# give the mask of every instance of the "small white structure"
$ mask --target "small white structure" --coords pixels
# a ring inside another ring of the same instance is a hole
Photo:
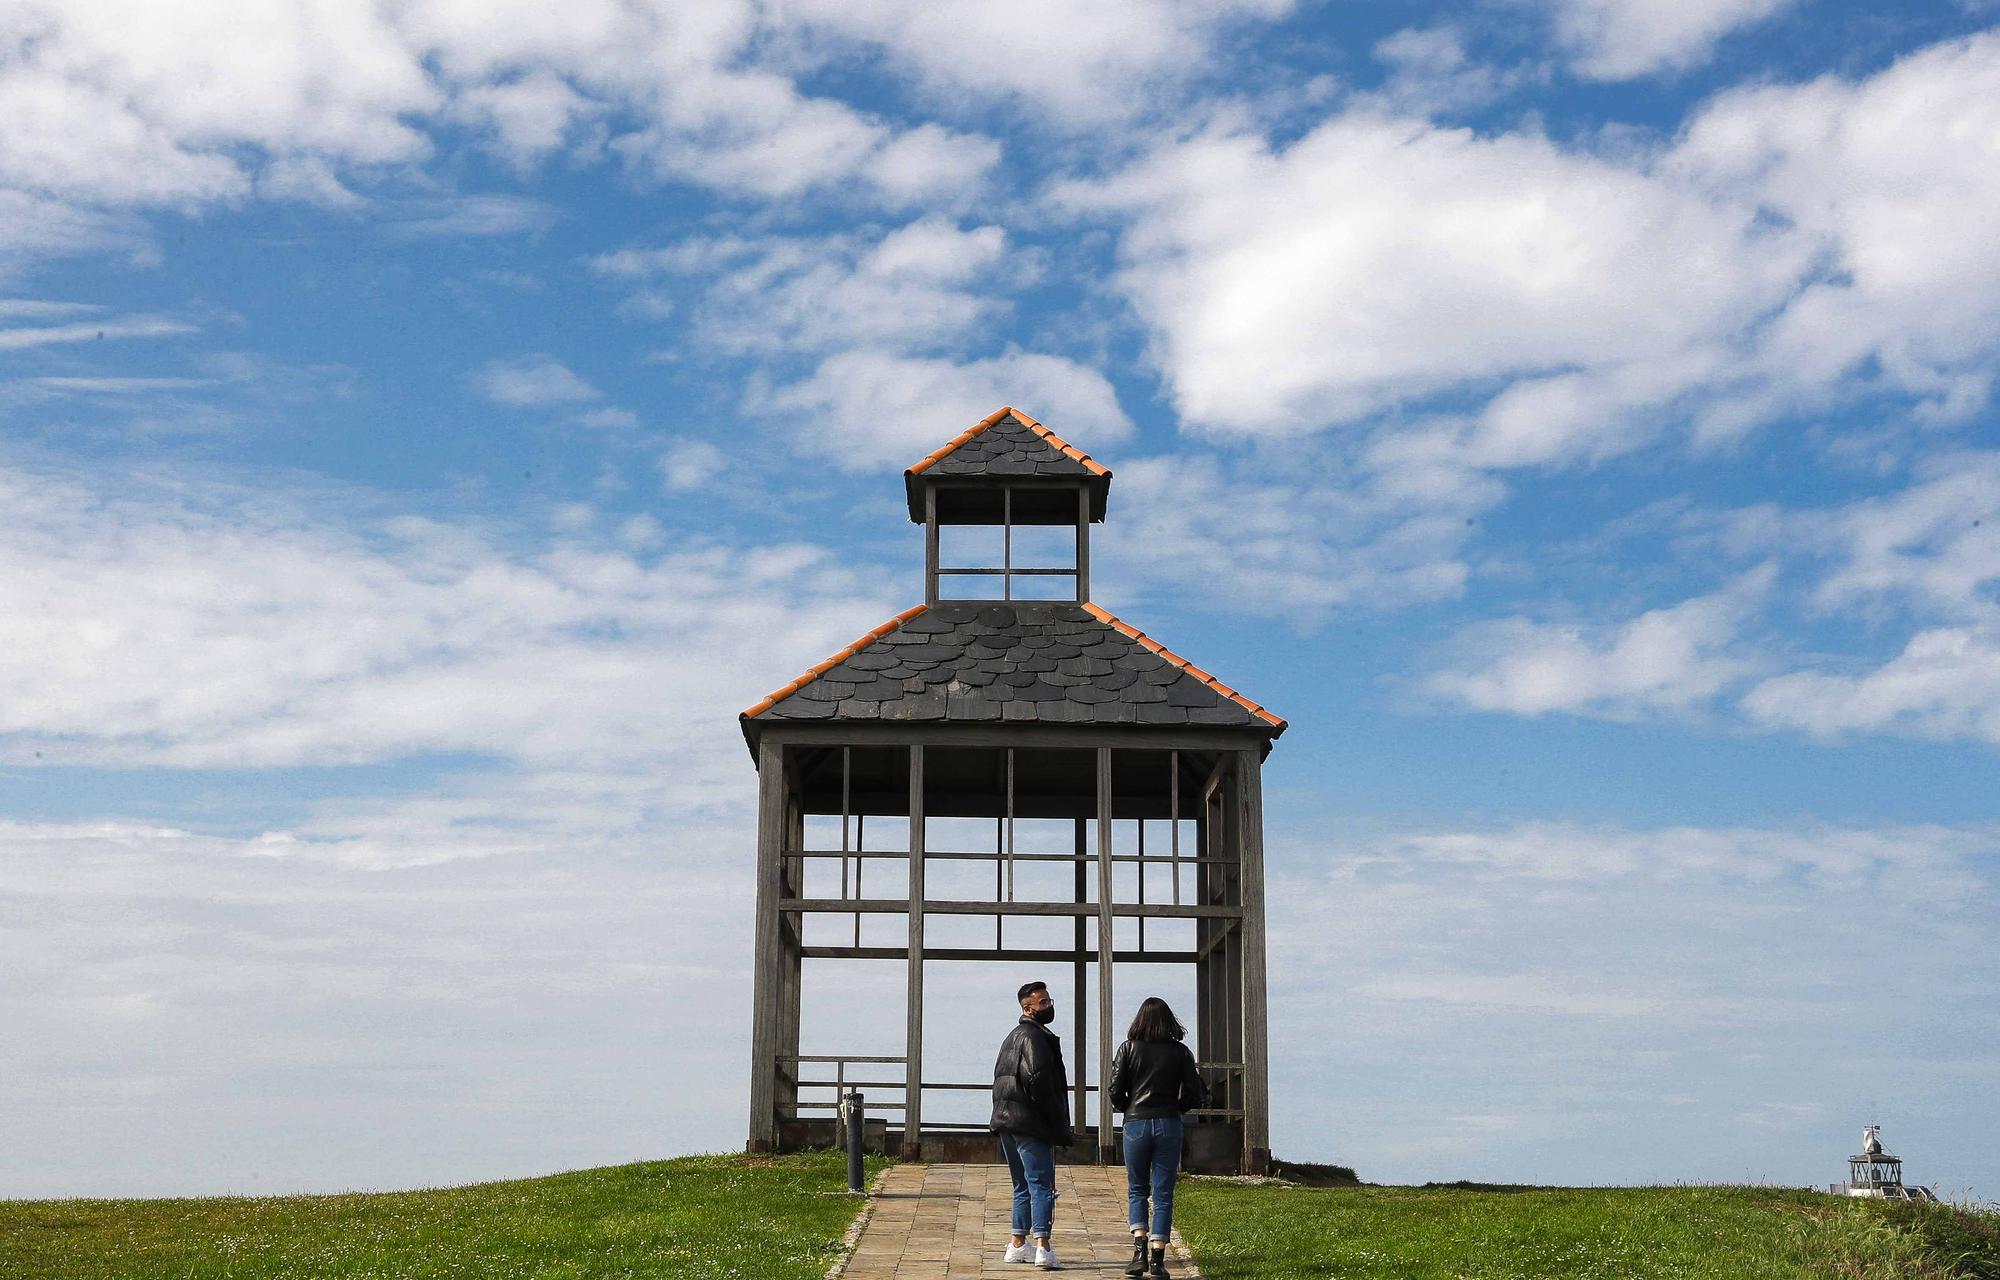
[[[1928,1187],[1903,1184],[1901,1160],[1883,1149],[1879,1137],[1879,1125],[1869,1125],[1863,1131],[1863,1149],[1861,1154],[1849,1157],[1850,1175],[1846,1184],[1829,1184],[1829,1192],[1855,1197],[1921,1201],[1936,1201],[1937,1197]]]

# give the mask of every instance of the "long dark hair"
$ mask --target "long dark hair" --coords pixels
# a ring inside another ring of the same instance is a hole
[[[1148,997],[1141,1004],[1128,1030],[1127,1039],[1134,1041],[1179,1041],[1184,1039],[1185,1030],[1165,1001],[1158,997]]]

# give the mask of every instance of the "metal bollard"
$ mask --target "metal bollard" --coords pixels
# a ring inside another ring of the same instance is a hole
[[[863,1095],[857,1091],[845,1095],[840,1105],[843,1135],[846,1148],[848,1188],[851,1192],[859,1193],[863,1190],[864,1176],[863,1162],[865,1139]]]

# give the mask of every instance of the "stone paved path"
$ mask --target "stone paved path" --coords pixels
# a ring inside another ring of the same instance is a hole
[[[867,1221],[840,1276],[842,1280],[974,1280],[981,1277],[1029,1280],[1043,1274],[1030,1266],[1002,1264],[1001,1257],[1009,1239],[1012,1191],[1005,1165],[902,1164],[888,1170]],[[1059,1165],[1052,1246],[1066,1274],[1124,1280],[1123,1267],[1130,1258],[1131,1238],[1127,1225],[1124,1169]],[[1167,1265],[1174,1276],[1200,1280],[1177,1237]]]

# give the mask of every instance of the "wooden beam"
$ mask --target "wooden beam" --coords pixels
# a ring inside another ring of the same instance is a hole
[[[1175,749],[1215,752],[1255,747],[1261,749],[1272,735],[1252,727],[1210,726],[1161,727],[1132,725],[1094,726],[1012,722],[985,722],[972,725],[925,721],[807,721],[759,720],[760,739],[775,737],[782,741],[859,746],[889,746],[923,742],[931,745],[986,747],[1009,745],[1040,748],[1092,748],[1105,745],[1127,749]]]
[[[925,582],[925,602],[927,606],[935,606],[939,601],[939,529],[936,506],[936,489],[933,483],[925,483],[926,532],[925,537],[926,569]]]
[[[1097,1088],[1099,1104],[1097,1151],[1099,1164],[1113,1164],[1113,1122],[1110,1104],[1110,1074],[1113,1045],[1115,951],[1113,910],[1112,825],[1112,749],[1100,746],[1096,758],[1097,796],[1098,810],[1096,828],[1098,861],[1097,984],[1098,1025],[1097,1046]]]
[[[909,862],[908,935],[905,1056],[906,1062],[904,1159],[920,1158],[922,1093],[924,920],[926,907],[924,892],[924,747],[916,744],[909,748]]]
[[[786,915],[780,941],[779,1054],[796,1054],[800,1047],[801,1013],[803,978],[803,919],[796,915]],[[785,845],[794,848],[804,843],[804,815],[798,800],[796,760],[788,760],[785,772],[785,793],[782,806],[785,819]],[[782,856],[780,883],[787,896],[804,894],[805,861]],[[791,1080],[781,1080],[775,1091],[776,1112],[780,1119],[796,1119],[797,1088]]]
[[[751,1151],[773,1151],[776,1140],[776,1060],[780,1050],[780,940],[782,849],[785,836],[785,782],[782,744],[767,737],[760,742],[755,937],[753,968],[753,1024],[748,1145]]]
[[[1061,963],[1075,959],[1077,954],[1072,948],[1005,947],[1001,948],[926,946],[923,957],[927,963],[952,961]],[[803,956],[808,959],[835,959],[901,961],[907,959],[908,952],[906,947],[818,945],[803,948]],[[1121,964],[1192,964],[1199,956],[1194,950],[1146,950],[1126,949],[1113,951],[1115,962]],[[1083,952],[1085,962],[1095,963],[1098,953],[1093,949]]]
[[[1088,1003],[1084,994],[1087,981],[1085,903],[1086,871],[1083,860],[1088,850],[1085,819],[1078,817],[1074,824],[1074,851],[1077,857],[1074,879],[1074,906],[1070,913],[1074,916],[1074,950],[1072,994],[1074,1027],[1071,1071],[1074,1094],[1074,1128],[1079,1134],[1086,1128],[1086,1080],[1084,1068],[1088,1022]]]
[[[1100,904],[1026,901],[1007,902],[930,900],[921,904],[921,910],[927,914],[957,916],[1042,916],[1091,918],[1098,913]],[[1236,904],[1113,903],[1110,914],[1120,918],[1185,919],[1216,918],[1233,919],[1242,913]],[[787,912],[849,914],[899,914],[910,910],[911,903],[896,899],[784,899],[779,906]]]
[[[1010,855],[1003,852],[982,851],[926,850],[926,861],[982,861],[1006,858]],[[1098,860],[1094,853],[1081,855],[1019,853],[1011,856],[1017,861],[1064,863],[1079,862],[1094,863]],[[854,856],[853,852],[829,849],[789,848],[783,854],[789,858],[824,859]],[[1154,866],[1165,860],[1157,856],[1147,859],[1135,854],[1113,854],[1113,863],[1136,863],[1145,861]],[[901,851],[868,851],[865,856],[871,860],[888,861],[905,860],[908,855]],[[1205,860],[1191,857],[1181,861],[1192,866]],[[1211,860],[1235,866],[1236,858]],[[1129,818],[1134,815],[1120,815]]]
[[[1217,921],[1204,922],[1211,935],[1207,941],[1199,944],[1193,954],[1199,959],[1206,960],[1221,945],[1228,939],[1238,922],[1236,920],[1225,919]]]
[[[1255,752],[1243,752],[1238,757],[1238,794],[1240,841],[1239,899],[1243,912],[1240,925],[1243,1026],[1242,1048],[1244,1069],[1242,1106],[1245,1120],[1246,1172],[1262,1174],[1268,1165],[1270,1144],[1267,1039],[1266,949],[1260,763]]]
[[[1089,486],[1085,484],[1078,489],[1079,508],[1077,523],[1076,552],[1076,569],[1077,601],[1084,602],[1090,601],[1090,557],[1089,553],[1090,503]]]

